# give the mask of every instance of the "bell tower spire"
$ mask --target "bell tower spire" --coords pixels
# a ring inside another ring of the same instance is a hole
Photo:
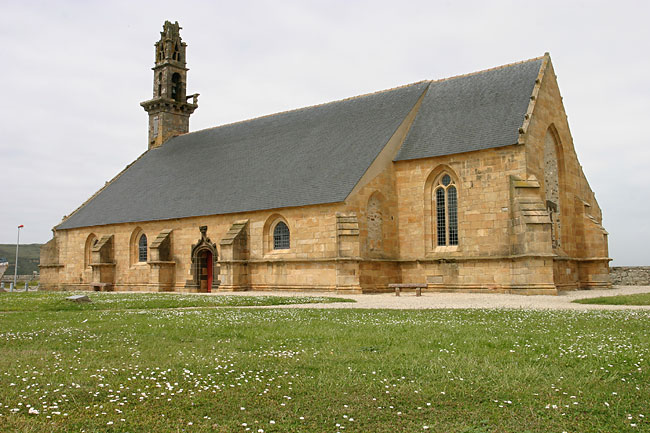
[[[148,145],[149,149],[157,147],[173,136],[189,132],[189,117],[198,106],[198,93],[188,96],[186,94],[187,73],[186,62],[186,44],[180,37],[180,27],[178,22],[172,23],[165,20],[160,40],[155,43],[155,57],[153,98],[140,104],[149,115],[149,122]],[[191,98],[192,102],[186,102]]]

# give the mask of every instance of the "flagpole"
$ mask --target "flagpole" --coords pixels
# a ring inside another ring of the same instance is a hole
[[[14,281],[12,289],[12,291],[15,286],[16,288],[17,279],[18,259],[19,243],[20,233],[20,229],[24,226],[22,225],[23,224],[19,225],[17,230],[18,232],[17,236],[16,253],[15,262],[14,277]]]

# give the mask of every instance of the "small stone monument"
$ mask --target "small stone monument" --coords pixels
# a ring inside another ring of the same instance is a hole
[[[86,295],[74,295],[72,296],[66,297],[65,299],[72,302],[83,303],[88,303],[92,302],[90,298]]]

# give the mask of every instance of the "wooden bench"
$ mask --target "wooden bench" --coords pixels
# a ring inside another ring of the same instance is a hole
[[[90,286],[92,290],[97,291],[112,291],[112,284],[110,283],[90,283]]]
[[[408,284],[389,284],[389,287],[395,289],[395,296],[400,296],[401,289],[415,289],[415,292],[416,296],[421,296],[421,292],[422,288],[426,288],[427,284],[410,283]]]

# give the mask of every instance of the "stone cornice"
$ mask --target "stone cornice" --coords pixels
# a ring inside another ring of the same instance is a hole
[[[198,104],[184,102],[180,102],[170,98],[161,97],[141,102],[140,105],[149,113],[153,112],[168,111],[175,112],[175,114],[181,114],[189,116],[198,108]]]
[[[451,263],[456,262],[479,261],[506,260],[518,260],[534,258],[585,262],[594,261],[611,261],[612,259],[608,257],[593,257],[583,258],[559,256],[552,254],[522,254],[519,255],[479,256],[472,257],[470,256],[453,256],[401,259],[364,258],[360,257],[338,257],[316,258],[273,258],[242,260],[219,260],[218,264],[237,263],[248,263],[252,264],[273,263],[316,263],[339,262],[375,262],[398,263]]]

